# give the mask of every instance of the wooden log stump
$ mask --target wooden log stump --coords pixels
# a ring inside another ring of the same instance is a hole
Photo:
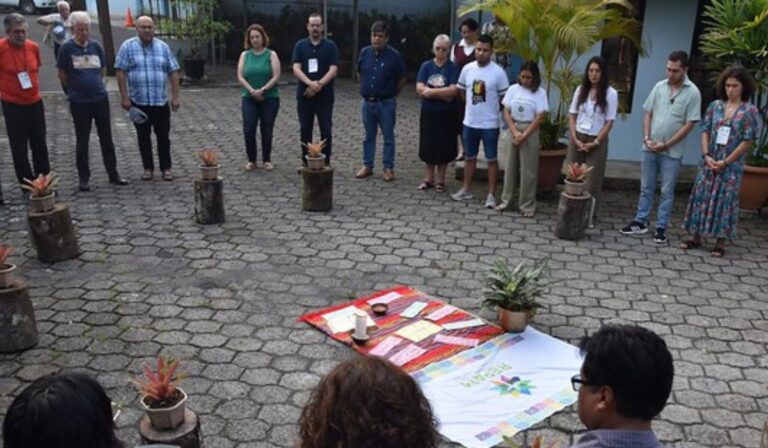
[[[305,211],[328,211],[332,209],[333,201],[333,175],[334,169],[331,167],[326,167],[322,170],[310,170],[306,168],[302,169],[303,185],[302,208]]]
[[[195,218],[197,223],[202,224],[212,224],[223,223],[225,219],[223,192],[223,178],[218,178],[215,180],[206,180],[196,179],[194,184],[195,196]]]
[[[188,408],[185,412],[184,422],[176,428],[168,430],[157,430],[150,424],[149,419],[145,414],[139,422],[139,431],[142,442],[146,444],[160,444],[180,447],[181,448],[199,448],[203,446],[203,443],[199,420],[196,414]]]
[[[21,280],[15,280],[10,288],[0,289],[0,352],[5,353],[22,351],[32,347],[38,343],[38,336],[33,306],[26,285]]]
[[[557,213],[558,213],[558,219],[555,231],[555,235],[560,239],[575,240],[583,238],[589,223],[593,201],[592,197],[588,192],[580,196],[571,196],[565,192],[561,192]]]
[[[80,253],[77,238],[67,204],[57,203],[52,210],[45,212],[37,212],[29,210],[27,216],[32,246],[36,248],[38,258],[43,262],[52,263],[77,257]]]

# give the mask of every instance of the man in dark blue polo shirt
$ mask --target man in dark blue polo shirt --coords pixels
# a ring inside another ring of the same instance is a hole
[[[312,142],[314,117],[317,116],[321,139],[326,141],[326,145],[323,151],[326,165],[330,165],[332,146],[332,117],[334,101],[334,79],[337,75],[339,60],[339,54],[338,49],[334,42],[323,37],[324,24],[321,15],[314,13],[309,16],[307,27],[309,36],[298,41],[294,48],[292,59],[294,75],[298,78],[297,91],[297,109],[300,125],[300,135],[302,144]],[[307,165],[305,157],[308,150],[301,144],[302,156],[302,164]]]
[[[108,97],[104,86],[102,70],[106,65],[103,49],[98,43],[89,39],[90,16],[85,12],[77,11],[71,14],[69,19],[74,36],[60,47],[57,63],[60,79],[66,90],[70,103],[70,109],[75,124],[76,142],[76,163],[79,179],[79,187],[81,191],[90,191],[89,183],[90,175],[88,149],[92,121],[95,121],[103,159],[110,183],[126,186],[127,181],[123,180],[117,172],[115,150],[112,138]]]
[[[381,127],[384,142],[383,151],[384,181],[394,181],[395,141],[394,131],[396,116],[396,103],[395,98],[401,91],[405,84],[406,68],[402,57],[398,51],[387,45],[389,29],[384,21],[376,21],[371,27],[371,45],[362,49],[359,55],[357,69],[361,83],[360,92],[363,99],[362,116],[366,134],[363,144],[363,166],[356,174],[356,178],[365,178],[373,174],[377,128]]]

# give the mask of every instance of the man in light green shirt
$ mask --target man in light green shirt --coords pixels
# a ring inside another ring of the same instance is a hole
[[[643,151],[641,165],[641,185],[637,211],[633,221],[619,231],[624,235],[643,234],[648,231],[648,220],[653,204],[657,177],[661,178],[661,195],[655,227],[654,241],[659,244],[667,244],[666,230],[671,214],[677,177],[685,149],[685,138],[700,119],[701,109],[701,95],[698,88],[687,78],[688,56],[684,51],[676,51],[670,54],[667,63],[667,78],[657,83],[650,93],[643,106],[646,112],[643,122]]]

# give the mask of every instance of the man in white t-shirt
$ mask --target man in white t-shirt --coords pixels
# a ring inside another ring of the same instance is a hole
[[[472,199],[473,195],[469,191],[476,167],[476,159],[479,152],[479,145],[481,140],[488,165],[488,185],[489,191],[485,205],[488,209],[496,206],[495,192],[498,172],[497,151],[499,132],[500,102],[509,85],[505,71],[490,59],[493,52],[493,39],[488,34],[483,34],[478,39],[475,50],[476,61],[468,64],[462,69],[458,83],[460,96],[465,105],[465,113],[463,135],[465,154],[465,164],[463,188],[451,196],[454,200],[459,201]]]

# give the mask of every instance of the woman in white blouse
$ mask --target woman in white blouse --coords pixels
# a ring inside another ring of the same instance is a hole
[[[506,163],[502,201],[495,209],[499,211],[509,209],[517,191],[519,191],[519,209],[523,216],[532,218],[536,209],[537,176],[540,146],[539,127],[549,110],[546,91],[541,87],[540,71],[536,62],[526,61],[521,67],[517,84],[510,87],[502,100],[503,108],[503,117],[509,128],[512,146]]]
[[[588,189],[592,197],[597,197],[601,191],[606,167],[608,135],[616,118],[618,102],[618,95],[616,90],[608,85],[605,60],[598,55],[589,59],[581,85],[576,90],[570,107],[569,116],[570,142],[568,152],[568,162],[586,163],[595,168],[587,175]]]

